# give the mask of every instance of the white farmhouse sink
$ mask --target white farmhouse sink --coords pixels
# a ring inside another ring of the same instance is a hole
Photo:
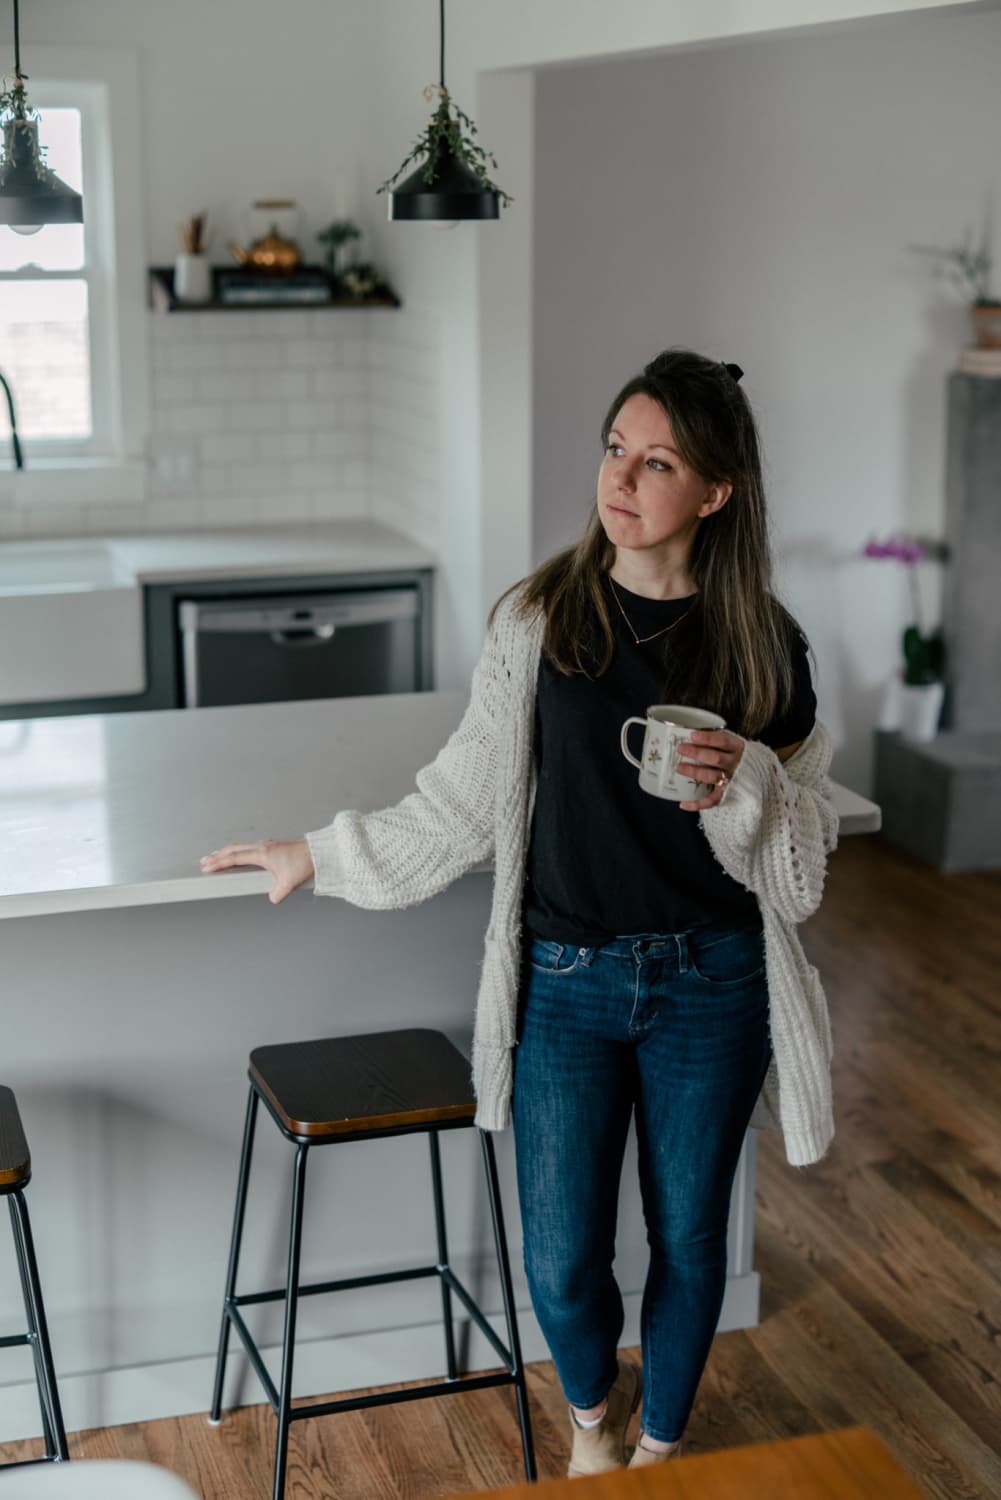
[[[112,543],[100,542],[73,544],[61,543],[34,543],[6,545],[0,548],[0,594],[7,596],[17,593],[39,591],[52,592],[65,590],[80,591],[129,583],[131,579],[120,563]]]
[[[0,704],[14,704],[123,695],[143,691],[145,683],[141,588],[111,542],[59,542],[0,543]]]

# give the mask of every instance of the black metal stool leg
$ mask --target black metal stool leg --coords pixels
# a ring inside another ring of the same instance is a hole
[[[437,1241],[437,1255],[439,1271],[449,1266],[440,1156],[440,1148],[437,1131],[431,1130],[428,1134],[430,1151]],[[458,1374],[455,1350],[451,1289],[443,1277],[439,1276],[442,1301],[442,1314],[446,1349],[447,1377],[451,1380],[456,1379]]]
[[[9,1205],[25,1304],[35,1360],[36,1376],[46,1442],[47,1455],[63,1462],[69,1457],[44,1308],[27,1207],[22,1192],[17,1190],[9,1193]]]
[[[13,1203],[8,1202],[13,1238],[28,1327],[27,1338],[31,1347],[35,1371],[36,1385],[42,1419],[46,1458],[55,1456],[55,1444],[44,1392],[40,1354],[32,1304],[28,1287],[28,1273],[19,1226]]]
[[[279,1394],[278,1423],[273,1500],[283,1500],[286,1471],[292,1389],[294,1345],[298,1294],[305,1177],[309,1146],[301,1143],[297,1149],[294,1172],[286,1296],[281,1381]]]
[[[230,1328],[229,1310],[235,1290],[241,1244],[258,1103],[257,1091],[251,1086],[249,1093],[238,1180],[238,1185],[221,1323],[214,1388],[209,1421],[216,1425],[221,1419],[221,1407]]]
[[[487,1181],[492,1223],[511,1355],[521,1431],[526,1478],[532,1483],[537,1476],[525,1377],[520,1345],[500,1191],[493,1142],[489,1131],[479,1130]]]

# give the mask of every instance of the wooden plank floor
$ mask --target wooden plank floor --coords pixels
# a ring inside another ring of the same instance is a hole
[[[760,1137],[756,1260],[764,1281],[761,1327],[717,1337],[687,1435],[688,1453],[862,1424],[872,1428],[931,1500],[994,1500],[1001,1495],[1001,993],[1001,873],[942,876],[872,838],[852,838],[834,855],[823,909],[804,929],[806,946],[825,977],[835,1031],[837,1139],[824,1163],[803,1171],[787,1166],[777,1137]],[[515,1482],[522,1477],[513,1402],[509,1391],[489,1391],[352,1414],[293,1427],[288,1500],[420,1500]],[[274,1420],[265,1406],[236,1412],[215,1430],[201,1416],[163,1420],[73,1435],[70,1451],[79,1456],[149,1458],[181,1473],[206,1500],[268,1500]],[[541,1477],[565,1473],[568,1439],[565,1407],[551,1363],[528,1369]],[[0,1448],[0,1459],[30,1455],[37,1444]]]

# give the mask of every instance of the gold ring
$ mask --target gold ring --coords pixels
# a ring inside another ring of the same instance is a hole
[[[721,770],[720,775],[715,785],[718,787],[723,787],[727,785],[729,779],[725,771]]]

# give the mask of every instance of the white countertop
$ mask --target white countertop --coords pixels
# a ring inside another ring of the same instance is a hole
[[[368,519],[346,519],[323,522],[112,538],[116,552],[139,584],[229,578],[360,572],[431,567],[437,562],[434,554],[395,530]]]
[[[393,803],[413,789],[415,771],[432,759],[462,715],[466,694],[439,692],[332,700],[0,722],[0,918],[241,896],[270,890],[270,877],[261,870],[204,877],[197,864],[201,855],[227,842],[298,836],[331,820],[341,808],[369,809]],[[879,827],[879,809],[849,790],[835,786],[842,834],[871,831]]]

